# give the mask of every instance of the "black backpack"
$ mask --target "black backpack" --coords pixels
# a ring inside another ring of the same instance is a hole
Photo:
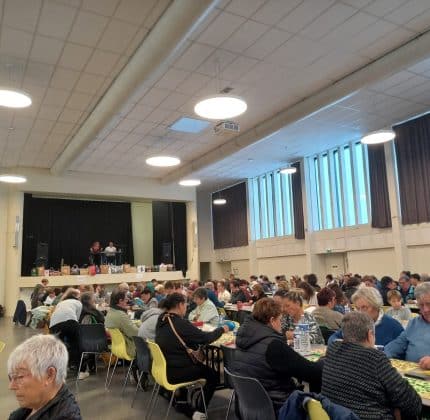
[[[13,318],[13,322],[16,324],[20,323],[22,325],[26,325],[27,313],[26,305],[25,304],[23,300],[18,300],[15,312]]]

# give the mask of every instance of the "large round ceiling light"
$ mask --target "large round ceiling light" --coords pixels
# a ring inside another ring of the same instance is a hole
[[[180,181],[179,180],[179,185],[184,186],[190,187],[197,186],[201,184],[201,181],[197,179],[185,179]]]
[[[26,93],[22,91],[16,90],[14,89],[0,88],[0,106],[12,108],[24,108],[30,106],[32,103],[31,97]]]
[[[5,174],[1,174],[0,177],[0,182],[8,183],[12,183],[16,184],[20,183],[24,183],[27,181],[26,177],[19,175]]]
[[[180,159],[175,157],[167,156],[154,156],[147,159],[146,158],[146,163],[151,166],[162,167],[168,167],[175,166],[180,164]]]
[[[361,143],[366,144],[379,144],[387,142],[393,140],[395,137],[395,132],[392,130],[381,130],[373,132],[372,132],[366,135],[361,139]]]
[[[247,105],[245,101],[239,97],[227,95],[217,94],[203,99],[196,104],[194,110],[196,114],[203,118],[217,120],[222,120],[236,117],[244,113],[247,109]]]

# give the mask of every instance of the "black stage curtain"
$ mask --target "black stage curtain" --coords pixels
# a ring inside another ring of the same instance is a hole
[[[426,222],[430,222],[430,114],[421,117],[393,127],[396,134],[395,143],[399,183],[400,200],[402,217],[402,224],[412,224]]]
[[[292,188],[293,204],[294,226],[294,234],[296,239],[305,239],[304,215],[303,208],[302,190],[301,175],[301,166],[299,161],[291,165],[297,168],[297,170],[292,176]]]
[[[21,275],[29,275],[36,260],[37,248],[38,243],[48,243],[48,267],[60,268],[61,259],[63,258],[65,264],[82,266],[89,263],[89,250],[93,242],[98,240],[103,248],[108,245],[108,241],[113,241],[117,248],[123,249],[123,262],[134,263],[132,232],[131,210],[130,203],[42,198],[36,198],[29,194],[24,194],[23,238]]]
[[[177,270],[181,270],[185,276],[187,269],[187,241],[186,218],[186,203],[176,202],[159,202],[155,201],[152,203],[153,213],[153,248],[154,264],[158,265],[162,262],[168,264],[174,264]]]
[[[248,245],[247,203],[246,183],[243,182],[227,189],[212,194],[212,199],[221,197],[227,200],[226,205],[212,205],[213,234],[214,246],[215,249],[243,246]]]
[[[369,145],[368,148],[369,172],[371,209],[371,225],[375,228],[386,228],[392,226],[390,205],[388,189],[384,144],[380,144],[376,145]]]

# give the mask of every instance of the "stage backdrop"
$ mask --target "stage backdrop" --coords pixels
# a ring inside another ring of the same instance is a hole
[[[123,262],[134,263],[131,214],[130,203],[43,198],[36,198],[29,194],[25,194],[24,199],[23,239],[22,252],[22,275],[29,275],[37,257],[37,248],[39,243],[48,243],[48,261],[47,268],[52,267],[59,269],[62,257],[65,264],[81,266],[88,263],[89,249],[94,241],[99,240],[103,248],[112,240],[118,248],[123,250]]]

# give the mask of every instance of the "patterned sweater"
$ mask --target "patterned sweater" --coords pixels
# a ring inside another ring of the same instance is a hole
[[[324,339],[321,332],[319,327],[313,315],[305,311],[303,315],[305,320],[309,325],[309,330],[310,334],[311,344],[325,344]],[[293,318],[289,315],[285,315],[281,317],[282,332],[284,333],[290,330],[294,330],[296,324]]]
[[[417,393],[401,375],[397,372],[383,352],[372,348],[368,348],[358,344],[345,342],[336,342],[328,347],[322,375],[322,389],[321,393],[335,403],[350,409],[362,419],[374,420],[379,419],[393,419],[393,410],[398,407],[402,413],[410,417],[417,416],[421,411],[421,400]]]

